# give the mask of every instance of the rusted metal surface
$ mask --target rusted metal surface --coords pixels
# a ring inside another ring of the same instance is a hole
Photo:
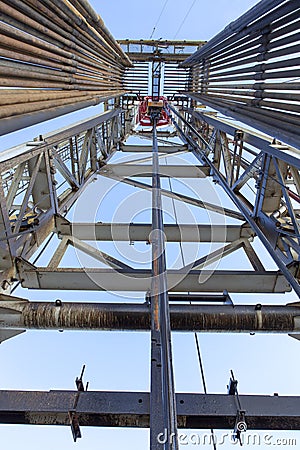
[[[122,392],[90,391],[80,393],[76,408],[79,424],[83,426],[104,427],[130,427],[149,428],[150,396],[148,392]],[[0,423],[7,424],[56,425],[69,426],[68,412],[72,409],[78,391],[51,391],[47,392],[9,391],[2,391],[0,393]],[[206,429],[211,427],[219,429],[233,429],[235,423],[237,410],[235,397],[231,395],[216,394],[178,393],[176,397],[178,427],[192,429]],[[300,430],[299,397],[283,396],[239,395],[240,400],[247,413],[247,425],[252,430],[268,430],[272,429],[291,430]]]
[[[147,331],[151,329],[151,306],[153,321],[152,345],[157,347],[151,356],[151,378],[151,393],[63,392],[0,392],[0,423],[68,424],[75,404],[79,425],[148,427],[152,423],[152,434],[156,440],[157,426],[166,425],[171,432],[170,419],[181,428],[234,428],[238,406],[232,396],[185,394],[174,395],[169,331],[247,332],[300,333],[299,305],[283,306],[199,304],[208,292],[225,293],[214,296],[215,301],[227,301],[226,288],[232,292],[287,292],[291,285],[280,272],[266,272],[250,244],[255,234],[241,225],[231,229],[231,236],[238,234],[233,240],[245,244],[246,253],[254,271],[216,270],[211,277],[203,270],[188,271],[193,266],[217,256],[214,252],[192,264],[187,271],[165,270],[163,235],[149,235],[148,224],[130,225],[130,233],[155,244],[153,270],[135,269],[103,253],[77,239],[77,248],[115,264],[116,269],[57,268],[72,237],[69,223],[62,225],[69,230],[47,267],[38,268],[27,261],[49,233],[59,231],[57,215],[66,213],[95,174],[110,171],[118,176],[132,176],[133,167],[107,165],[105,169],[99,170],[120,147],[120,143],[133,124],[130,118],[116,108],[106,120],[79,124],[54,136],[42,136],[21,151],[14,150],[0,156],[2,173],[0,229],[1,235],[0,261],[2,289],[18,280],[26,287],[54,289],[142,291],[149,294],[153,278],[162,276],[152,291],[152,302],[143,304],[47,303],[0,298],[0,341],[29,329],[82,330],[122,330]],[[86,0],[4,0],[0,5],[3,53],[0,65],[0,116],[0,131],[7,132],[121,95],[129,88],[144,94],[148,87],[148,62],[159,55],[164,64],[165,94],[177,97],[177,106],[195,106],[200,94],[223,112],[234,111],[237,118],[245,116],[251,124],[259,123],[263,130],[289,130],[291,125],[298,126],[299,83],[288,83],[283,92],[280,79],[298,75],[298,59],[284,60],[287,50],[291,55],[300,50],[294,41],[298,24],[299,7],[294,0],[264,0],[257,6],[261,13],[255,18],[249,14],[240,23],[226,29],[225,46],[217,41],[209,61],[178,69],[176,65],[189,53],[188,43],[159,41],[154,49],[151,41],[135,42],[141,50],[127,49],[136,64],[124,76],[129,60]],[[298,215],[293,216],[288,191],[281,193],[285,182],[293,176],[299,190],[290,197],[298,202],[300,181],[297,166],[289,163],[299,157],[284,146],[284,164],[273,160],[268,171],[260,167],[261,157],[256,152],[262,149],[245,130],[233,130],[232,148],[223,129],[215,132],[206,123],[203,133],[209,145],[187,128],[181,136],[189,151],[199,141],[212,169],[205,173],[221,183],[225,180],[235,193],[251,178],[259,189],[261,174],[265,177],[258,195],[267,217],[257,215],[258,205],[254,205],[250,221],[242,206],[235,211],[182,195],[177,196],[181,201],[241,220],[266,225],[266,239],[273,240],[277,250],[286,251],[284,263],[291,271],[290,276],[298,275],[294,263],[299,237]],[[240,396],[247,413],[247,425],[253,429],[299,429],[299,398]],[[161,194],[175,199],[176,193],[127,179],[123,181],[136,187],[153,190],[156,211],[153,232],[163,232]],[[283,222],[285,246],[272,234],[272,219],[278,229]],[[115,106],[128,107],[138,100],[132,95],[115,101]],[[179,222],[177,227],[164,228],[173,236],[171,240],[181,240]],[[180,166],[169,165],[167,175],[183,176]],[[185,81],[189,81],[190,100],[182,100]],[[217,239],[206,227],[202,242]],[[219,250],[224,256],[239,245],[232,244]],[[197,292],[189,306],[186,292]],[[274,12],[265,16],[262,6],[267,6]],[[67,186],[58,192],[57,179]],[[245,148],[250,152],[250,160],[242,157]],[[280,14],[276,8],[282,4],[286,15]],[[95,228],[100,237],[105,224]],[[171,292],[184,292],[182,298],[173,296]],[[221,166],[227,170],[225,178],[220,175]],[[254,29],[259,21],[262,16],[263,27]],[[153,176],[159,176],[155,160]],[[113,233],[106,228],[107,239],[111,239]],[[208,275],[204,284],[200,282],[201,275]],[[288,256],[288,238],[293,252]],[[295,226],[296,235],[291,234],[291,224]],[[263,142],[265,147],[277,141]],[[212,145],[214,154],[207,158]],[[247,197],[243,205],[251,205]],[[288,125],[282,120],[288,115]],[[166,131],[164,136],[175,135]],[[31,214],[29,223],[27,209]]]
[[[14,300],[8,301],[2,299],[0,316],[2,328],[25,329],[53,329],[76,330],[126,330],[143,331],[150,330],[151,317],[149,304],[103,303],[75,303],[58,301],[54,303],[42,302],[32,302]],[[170,304],[170,317],[172,331],[252,332],[291,333],[300,331],[300,306],[292,304],[288,306],[263,305],[238,305],[234,306],[228,305],[178,304],[180,299],[176,298],[177,304]],[[183,301],[188,301],[185,296]],[[210,301],[208,296],[206,301]]]

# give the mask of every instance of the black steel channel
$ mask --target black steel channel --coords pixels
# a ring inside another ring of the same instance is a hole
[[[152,316],[151,325],[151,385],[150,414],[151,431],[150,436],[150,446],[151,450],[155,450],[164,448],[164,450],[178,450],[177,433],[177,420],[173,370],[172,364],[171,333],[166,270],[165,245],[161,191],[159,170],[158,147],[157,141],[156,118],[153,122],[152,187],[152,230],[151,234],[152,256],[151,312]],[[166,436],[166,439],[159,439],[158,436]]]

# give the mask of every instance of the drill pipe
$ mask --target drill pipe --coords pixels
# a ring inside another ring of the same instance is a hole
[[[57,303],[17,301],[1,301],[0,314],[0,327],[18,329],[53,329],[76,330],[119,330],[146,331],[150,330],[151,317],[149,304],[101,303],[74,303],[57,301]],[[300,302],[290,306],[256,305],[233,305],[170,304],[170,313],[171,327],[173,331],[252,332],[261,332],[284,333],[300,332]]]

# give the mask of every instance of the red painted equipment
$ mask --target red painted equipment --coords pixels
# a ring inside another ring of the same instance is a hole
[[[140,103],[137,116],[137,123],[143,126],[147,126],[151,127],[152,125],[151,116],[151,112],[156,111],[159,113],[159,117],[157,121],[157,127],[170,125],[170,119],[166,111],[168,108],[167,100],[165,97],[161,96],[158,101],[154,101],[151,96],[146,96]]]

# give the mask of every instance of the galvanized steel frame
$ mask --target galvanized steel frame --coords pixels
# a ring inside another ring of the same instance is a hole
[[[18,257],[27,261],[41,245],[50,233],[55,231],[55,217],[65,215],[86,187],[93,179],[102,165],[106,163],[119,147],[120,143],[128,134],[130,126],[130,111],[126,112],[120,109],[116,109],[102,113],[96,117],[79,123],[58,132],[39,137],[36,141],[30,142],[25,145],[13,148],[1,154],[0,162],[1,182],[1,210],[2,214],[1,233],[1,276],[2,290],[9,290],[17,276],[15,263]]]

